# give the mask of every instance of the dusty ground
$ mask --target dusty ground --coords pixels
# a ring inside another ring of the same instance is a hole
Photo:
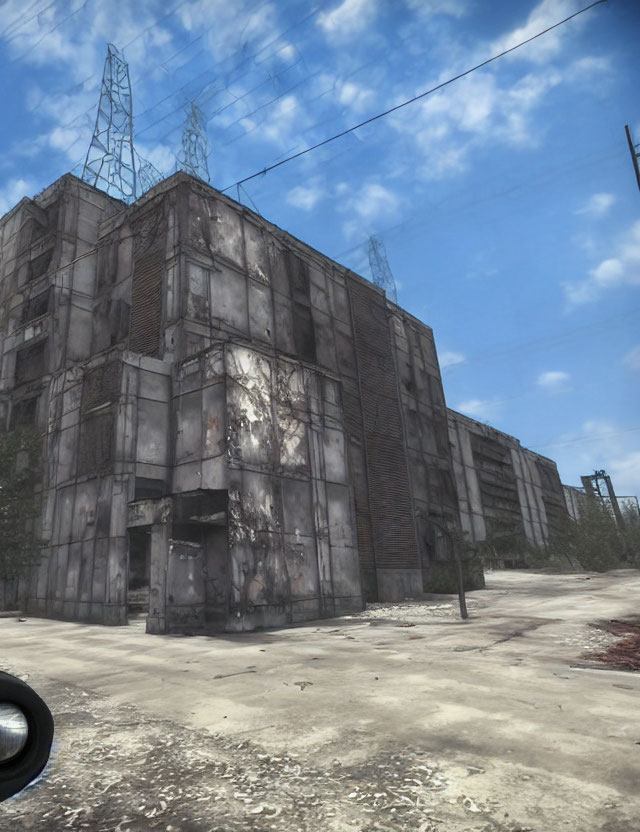
[[[570,666],[589,651],[606,649],[617,637],[588,623],[631,616],[639,611],[640,571],[625,570],[601,575],[545,575],[520,572],[489,572],[486,590],[468,595],[469,620],[460,621],[454,599],[442,596],[433,602],[373,606],[363,614],[283,630],[212,638],[146,636],[141,620],[118,629],[41,620],[0,619],[0,667],[27,679],[50,705],[56,720],[56,745],[43,779],[0,807],[1,830],[103,830],[107,832],[239,832],[243,830],[293,832],[408,830],[415,832],[640,832],[640,673]]]

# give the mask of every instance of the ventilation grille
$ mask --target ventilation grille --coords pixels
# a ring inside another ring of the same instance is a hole
[[[136,258],[133,277],[130,334],[129,347],[131,351],[150,356],[156,356],[159,348],[160,334],[162,290],[162,275],[164,259],[164,254],[161,250]]]
[[[349,281],[348,286],[354,323],[362,402],[362,409],[369,478],[369,500],[374,538],[375,561],[377,568],[393,568],[416,569],[420,564],[413,515],[395,371],[384,299],[375,290],[355,281]]]

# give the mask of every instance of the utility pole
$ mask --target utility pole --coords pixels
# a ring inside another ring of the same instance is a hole
[[[633,164],[638,185],[640,189],[640,168],[639,164],[640,154],[639,147],[640,149],[640,144],[634,145],[628,125],[625,125],[625,129]]]
[[[369,246],[368,250],[370,266],[374,284],[383,289],[397,306],[397,293],[395,281],[389,265],[384,245],[380,239],[372,235],[369,239]]]

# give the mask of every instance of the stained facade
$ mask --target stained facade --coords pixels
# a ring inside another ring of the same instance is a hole
[[[449,409],[449,429],[462,528],[472,543],[490,541],[514,563],[518,560],[517,552],[525,541],[536,546],[546,546],[550,534],[567,515],[565,496],[555,462],[521,446],[517,438]]]
[[[30,419],[43,433],[41,563],[20,586],[21,601],[30,613],[110,624],[124,624],[133,605],[148,609],[149,632],[198,632],[271,626],[361,609],[367,599],[396,600],[428,590],[454,590],[450,537],[460,518],[446,407],[432,330],[393,303],[376,287],[199,181],[179,172],[128,207],[68,174],[33,200],[25,199],[0,221],[2,253],[0,347],[2,362],[1,414],[5,428]],[[482,586],[482,574],[467,575],[468,586]]]

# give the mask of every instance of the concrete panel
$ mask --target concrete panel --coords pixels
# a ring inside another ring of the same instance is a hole
[[[217,200],[208,200],[211,211],[216,213],[211,218],[211,236],[213,249],[240,267],[244,269],[244,249],[242,227],[240,215],[232,208]]]
[[[82,542],[81,560],[80,564],[78,588],[78,598],[80,602],[90,602],[92,598],[93,569],[94,561],[94,551],[95,541],[91,539]]]
[[[329,538],[331,546],[346,547],[355,547],[353,521],[350,498],[350,492],[347,486],[332,483],[328,483],[326,488],[327,492],[327,505],[329,529]]]
[[[122,537],[126,536],[128,510],[127,512],[128,498],[126,484],[114,480],[113,485],[111,501],[110,530],[110,538]]]
[[[172,491],[178,493],[195,490],[202,487],[202,464],[200,460],[193,462],[178,464],[173,470]]]
[[[335,373],[337,369],[337,360],[335,339],[331,319],[328,315],[313,308],[312,313],[316,347],[317,363],[327,368]]]
[[[274,294],[274,311],[275,343],[276,349],[286,354],[291,355],[295,354],[292,313],[290,300],[278,294]]]
[[[289,590],[288,599],[292,601],[304,599],[315,598],[317,607],[319,599],[317,556],[314,537],[284,534],[285,546],[285,557]]]
[[[72,541],[81,541],[95,536],[96,503],[97,503],[97,480],[88,480],[77,485],[75,496],[75,500],[73,512],[72,533]]]
[[[202,488],[215,489],[228,489],[228,472],[226,456],[222,456],[214,459],[203,459],[201,465],[201,474]]]
[[[205,320],[209,317],[208,299],[210,272],[194,262],[187,262],[187,277],[188,287],[186,313],[188,317]]]
[[[328,278],[327,285],[331,311],[334,317],[350,326],[351,319],[350,314],[350,307],[347,292],[343,281],[340,281],[334,278]]]
[[[248,287],[249,319],[250,333],[251,337],[269,344],[274,343],[274,335],[273,312],[270,288],[249,280]]]
[[[202,442],[202,395],[200,389],[181,396],[176,400],[176,428],[175,459],[177,464],[187,460],[200,457]]]
[[[245,334],[249,334],[247,277],[219,264],[216,269],[210,276],[211,317],[217,318]]]
[[[61,483],[70,480],[75,474],[76,451],[78,432],[78,425],[62,430],[58,434],[57,450],[55,452],[57,461],[56,482]]]
[[[225,452],[226,436],[225,430],[226,426],[226,405],[225,386],[222,382],[203,388],[202,393],[202,413],[204,421],[204,439],[203,456],[208,457],[217,456]]]
[[[204,357],[204,364],[203,369],[205,382],[215,381],[223,378],[225,373],[224,358],[224,351],[222,347],[213,347]]]
[[[149,399],[137,399],[137,446],[135,458],[138,462],[159,465],[168,465],[169,420],[168,403]]]
[[[69,325],[69,334],[67,342],[67,361],[75,361],[87,358],[90,353],[91,342],[93,330],[93,313],[92,309],[82,309],[75,305],[71,306]]]
[[[410,598],[419,598],[424,593],[422,569],[377,569],[378,599],[382,601],[391,602],[400,601]]]
[[[270,283],[268,271],[268,261],[265,244],[261,229],[251,223],[244,217],[244,227],[246,258],[248,274],[256,280],[266,285]]]
[[[359,556],[357,548],[335,546],[331,545],[331,565],[333,593],[334,597],[362,597]],[[364,608],[363,601],[360,608]]]
[[[54,540],[59,543],[70,541],[72,536],[73,508],[75,489],[75,484],[59,489],[57,493],[53,534]]]
[[[315,533],[310,481],[304,481],[283,477],[281,482],[284,526],[284,530],[294,535],[311,536]]]
[[[310,290],[310,304],[316,309],[328,315],[331,315],[331,308],[325,275],[321,270],[314,266],[309,266]]]
[[[69,547],[64,596],[65,601],[75,602],[78,598],[83,546],[82,542],[71,543]],[[73,609],[69,615],[73,616]]]
[[[347,479],[346,464],[346,452],[344,435],[342,431],[325,428],[323,435],[323,444],[325,476],[328,481],[336,483],[346,483]]]
[[[170,397],[170,376],[168,373],[162,374],[140,369],[139,374],[139,390],[138,394],[140,398],[161,402],[168,402]]]

